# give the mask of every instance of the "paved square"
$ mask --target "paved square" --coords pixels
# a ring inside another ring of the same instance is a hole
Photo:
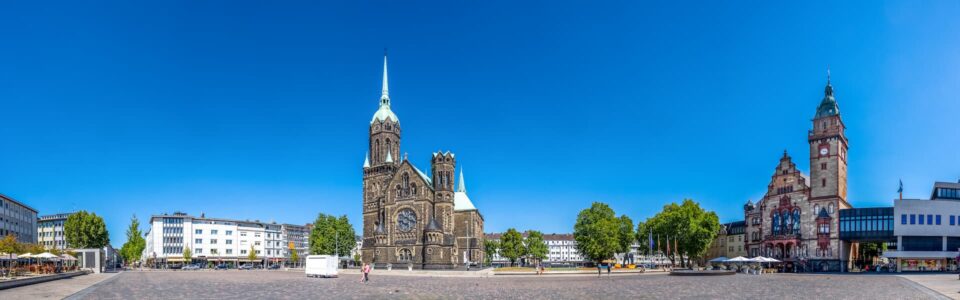
[[[334,279],[307,278],[302,273],[277,271],[200,271],[196,272],[126,272],[74,295],[74,299],[369,299],[588,299],[620,299],[629,298],[652,299],[936,299],[945,297],[899,276],[861,275],[817,275],[769,274],[761,276],[742,275],[705,277],[680,277],[661,274],[633,274],[599,278],[591,276],[529,276],[457,277],[379,276],[374,273],[369,284],[360,284],[356,274]]]

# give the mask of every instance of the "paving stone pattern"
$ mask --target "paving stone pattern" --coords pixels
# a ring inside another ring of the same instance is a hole
[[[86,292],[81,299],[623,299],[627,298],[638,299],[937,299],[937,295],[904,278],[893,276],[823,275],[783,275],[771,274],[760,276],[743,275],[703,277],[682,277],[662,275],[623,275],[599,278],[588,276],[505,276],[468,278],[394,276],[379,276],[372,274],[370,284],[360,284],[356,275],[332,279],[308,278],[301,273],[274,271],[202,271],[198,272],[127,272]]]

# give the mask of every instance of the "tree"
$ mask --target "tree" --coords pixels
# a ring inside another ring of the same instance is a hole
[[[650,248],[651,246],[649,241],[651,240],[649,229],[646,225],[646,223],[638,220],[636,228],[637,227],[635,234],[638,242],[639,248],[638,250],[642,253],[646,253],[648,255],[652,254],[653,249]]]
[[[299,263],[299,255],[296,250],[293,242],[289,242],[291,243],[288,243],[288,248],[291,254],[290,258],[293,263],[294,267]]]
[[[68,216],[64,224],[64,233],[66,241],[70,248],[78,249],[91,248],[102,248],[109,243],[109,236],[103,219],[95,214],[84,211],[79,211]]]
[[[335,255],[340,256],[349,254],[356,244],[355,232],[346,215],[343,215],[338,218],[331,215],[320,213],[315,222],[309,238],[310,250],[310,254]]]
[[[485,262],[489,265],[492,261],[493,257],[498,251],[500,247],[500,243],[496,240],[484,239],[484,248]]]
[[[690,259],[702,256],[707,250],[720,228],[719,220],[715,212],[703,210],[694,200],[686,199],[680,205],[673,203],[664,206],[663,210],[645,221],[645,230],[652,230],[654,234],[664,238],[664,244],[669,240],[669,245],[657,248],[663,250],[667,247],[671,248],[670,253],[665,253],[668,259],[672,262],[679,260],[682,267],[689,266]]]
[[[525,248],[522,235],[515,228],[510,228],[501,236],[500,245],[500,255],[509,260],[512,267],[517,259],[525,254]]]
[[[129,264],[140,260],[143,251],[146,245],[146,242],[139,228],[140,223],[139,222],[135,215],[131,218],[131,223],[126,233],[127,240],[120,249],[120,253]]]
[[[2,239],[0,239],[0,252],[7,254],[9,256],[7,257],[11,263],[13,259],[12,256],[16,253],[20,253],[22,249],[21,248],[21,244],[15,239],[14,235],[8,234]],[[12,268],[12,263],[7,265]],[[10,274],[9,269],[7,274]]]
[[[253,245],[251,245],[250,248],[247,258],[251,263],[256,260],[257,260],[257,256],[256,251]]]
[[[626,254],[630,252],[630,248],[632,244],[636,241],[632,219],[625,215],[621,215],[619,219],[619,238],[618,236],[619,247],[617,252],[624,254],[624,263],[627,259]]]
[[[541,232],[533,230],[527,230],[527,237],[525,241],[526,252],[528,257],[538,262],[538,263],[547,257],[547,253],[549,252],[548,248],[544,240],[543,235]]]
[[[574,228],[574,238],[577,243],[577,249],[587,258],[597,263],[601,263],[604,260],[611,258],[616,251],[620,248],[619,241],[619,229],[621,222],[615,215],[614,211],[606,203],[594,202],[590,208],[582,210],[578,215]]]
[[[186,264],[192,263],[192,252],[189,246],[187,246],[182,249],[184,249],[182,255],[184,260]]]

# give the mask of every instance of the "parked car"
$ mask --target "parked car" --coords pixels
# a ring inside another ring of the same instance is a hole
[[[225,270],[229,268],[230,267],[226,264],[219,264],[214,268],[217,270]]]
[[[238,267],[239,270],[249,270],[253,269],[253,265],[251,264],[245,264]]]
[[[197,270],[201,269],[199,264],[189,264],[189,265],[185,265],[182,269],[183,270]]]
[[[268,266],[268,269],[273,270],[275,270],[280,269],[280,265],[276,264],[275,264]]]

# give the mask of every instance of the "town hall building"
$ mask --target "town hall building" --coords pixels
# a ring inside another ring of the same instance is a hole
[[[851,207],[847,200],[847,159],[848,141],[845,135],[845,126],[841,118],[829,76],[824,94],[812,122],[812,128],[807,134],[810,154],[810,176],[801,173],[785,150],[777,165],[764,197],[755,203],[748,200],[744,207],[746,226],[746,246],[748,255],[772,257],[811,271],[841,271],[841,262],[848,260],[851,245],[839,239],[839,211]]]
[[[391,109],[391,102],[388,91],[387,60],[386,55],[384,59],[382,92],[378,109],[370,122],[368,153],[363,164],[363,238],[361,250],[362,261],[380,267],[390,265],[400,268],[412,267],[418,269],[449,269],[469,263],[481,262],[483,258],[483,217],[467,196],[462,167],[460,171],[459,183],[454,184],[457,159],[453,153],[439,151],[432,154],[429,173],[425,173],[415,166],[401,150],[401,127],[398,117]]]

